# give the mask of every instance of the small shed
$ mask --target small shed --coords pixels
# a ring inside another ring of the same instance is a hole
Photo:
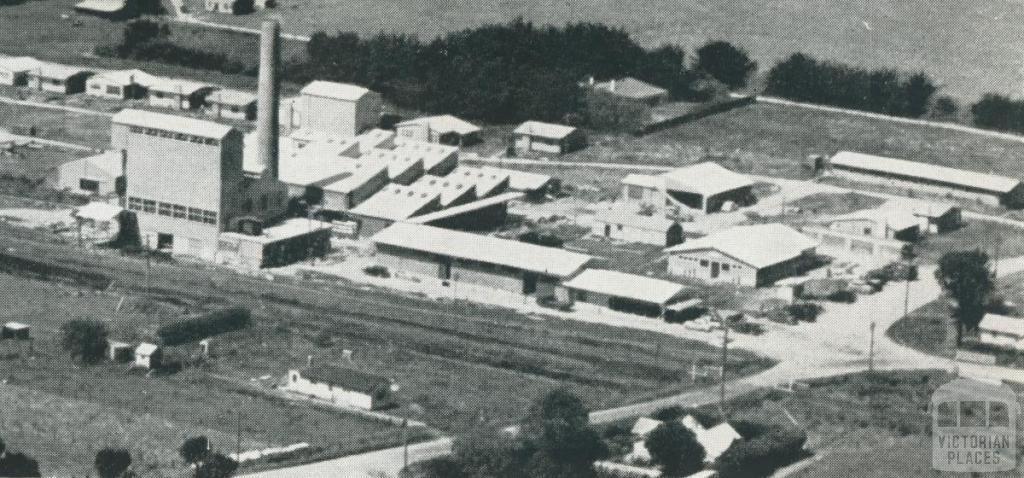
[[[135,349],[134,366],[149,369],[159,368],[162,357],[162,349],[157,345],[150,343],[142,343]]]
[[[1019,350],[1024,351],[1024,319],[1013,317],[994,314],[986,314],[978,326],[978,341],[982,343],[1002,348]]]
[[[670,247],[683,242],[683,230],[681,225],[659,214],[649,215],[639,214],[621,207],[598,211],[595,215],[591,235],[621,241],[651,244],[663,247]]]
[[[664,317],[669,304],[679,299],[687,291],[686,287],[678,283],[610,270],[594,269],[586,269],[571,280],[562,283],[561,288],[568,292],[555,292],[559,299],[566,302],[571,301],[584,302],[602,306],[614,310],[649,317]]]
[[[243,91],[226,89],[223,89],[212,92],[206,99],[206,113],[217,118],[240,120],[251,120],[255,119],[257,106],[256,95],[252,93]]]
[[[436,116],[423,117],[401,122],[395,126],[398,136],[425,142],[439,143],[462,146],[474,144],[479,142],[481,129],[477,126],[452,115],[445,114]]]
[[[0,338],[6,339],[25,340],[30,339],[30,327],[29,325],[17,322],[6,322],[0,330]]]
[[[570,126],[532,121],[526,121],[513,131],[513,142],[516,149],[521,151],[556,154],[561,155],[580,149],[585,146],[586,140],[582,131]]]
[[[107,357],[112,361],[121,363],[125,363],[131,361],[133,357],[133,346],[129,343],[112,340],[108,340],[107,353]]]

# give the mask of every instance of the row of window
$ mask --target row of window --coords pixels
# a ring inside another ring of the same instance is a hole
[[[167,138],[199,144],[204,144],[214,146],[219,145],[219,140],[181,133],[177,133],[165,130],[153,128],[145,128],[137,126],[129,126],[129,132],[137,134],[144,134],[152,136],[157,136],[163,138]]]
[[[175,204],[162,202],[134,197],[128,197],[128,209],[148,213],[153,213],[164,216],[182,219],[209,224],[217,224],[217,212]]]
[[[699,262],[700,267],[712,267],[712,263],[715,267],[719,267],[721,271],[726,272],[733,268],[740,269],[740,266],[734,266],[728,263],[723,262],[711,261],[704,259],[700,259],[689,257],[679,257],[681,259],[693,262]]]

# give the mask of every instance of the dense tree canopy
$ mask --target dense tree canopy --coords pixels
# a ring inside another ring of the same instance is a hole
[[[665,476],[687,476],[700,470],[703,466],[705,451],[696,438],[695,434],[684,426],[678,421],[674,420],[663,423],[653,430],[645,441],[645,445],[650,453],[653,462],[659,466]]]
[[[985,94],[983,98],[973,105],[970,110],[973,117],[973,121],[976,126],[1001,130],[1017,132],[1024,132],[1024,101],[1011,99],[1005,96],[996,94]]]
[[[713,41],[706,44],[697,50],[695,68],[706,73],[729,87],[733,89],[746,86],[749,77],[757,69],[757,63],[750,59],[747,52],[725,41]]]
[[[118,478],[123,477],[133,461],[128,450],[122,449],[114,449],[106,448],[97,452],[94,463],[94,466],[100,478]]]
[[[995,287],[989,264],[989,255],[979,250],[971,251],[955,251],[944,254],[940,259],[935,275],[942,287],[956,303],[953,314],[957,324],[957,346],[961,341],[963,332],[975,329],[985,315],[989,297]]]
[[[820,62],[806,55],[797,53],[774,66],[768,74],[766,93],[797,101],[825,104],[898,116],[919,117],[927,111],[932,95],[938,90],[932,80],[923,73],[907,75],[888,69],[868,70],[832,62]]]
[[[70,353],[71,357],[87,364],[98,363],[104,356],[107,345],[107,340],[109,333],[107,327],[104,323],[95,320],[75,319],[61,325],[61,343],[64,349]]]
[[[186,439],[180,447],[179,452],[180,456],[188,463],[193,464],[203,461],[208,455],[210,449],[208,437],[202,436],[197,436]]]

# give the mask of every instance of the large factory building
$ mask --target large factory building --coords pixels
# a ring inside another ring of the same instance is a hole
[[[127,159],[125,173],[127,207],[137,215],[139,231],[144,245],[206,259],[252,267],[277,265],[324,253],[329,247],[327,225],[317,221],[284,220],[288,199],[288,186],[277,178],[279,167],[276,75],[279,44],[279,28],[275,22],[265,22],[262,30],[259,86],[256,165],[247,172],[243,170],[244,135],[232,127],[208,121],[138,110],[124,110],[113,116],[112,143],[115,149],[124,151]]]

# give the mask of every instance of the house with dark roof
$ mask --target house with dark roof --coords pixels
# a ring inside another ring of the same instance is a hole
[[[392,383],[386,378],[353,369],[324,365],[315,365],[302,370],[289,370],[284,389],[290,392],[323,400],[339,405],[367,410],[376,410],[390,406],[393,402],[392,397]]]

